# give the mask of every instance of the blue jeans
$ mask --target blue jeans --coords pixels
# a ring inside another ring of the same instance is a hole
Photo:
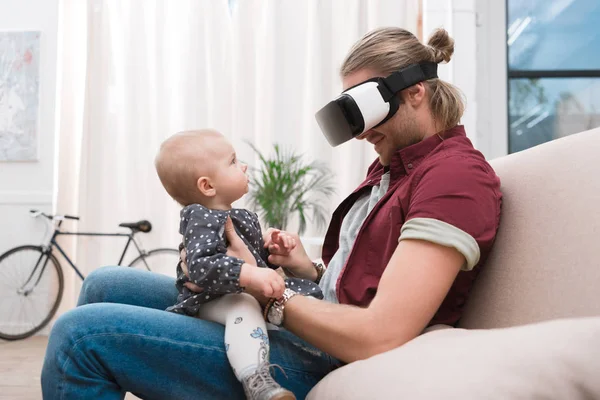
[[[245,399],[241,384],[237,381],[227,360],[224,345],[224,327],[219,324],[164,311],[169,306],[176,303],[177,292],[173,279],[162,275],[121,267],[104,267],[90,274],[84,281],[77,307],[61,316],[55,323],[51,332],[42,372],[42,389],[44,399],[123,399],[125,392],[131,392],[144,399]],[[285,375],[275,368],[274,377],[284,387],[294,392],[301,400],[319,380],[339,365],[338,361],[287,331],[269,331],[271,347],[270,362],[282,366]]]

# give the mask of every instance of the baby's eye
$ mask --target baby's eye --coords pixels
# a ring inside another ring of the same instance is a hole
[[[236,158],[233,158],[231,163],[234,164],[236,164],[237,161]]]

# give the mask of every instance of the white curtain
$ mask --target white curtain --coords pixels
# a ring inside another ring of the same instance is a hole
[[[417,27],[419,0],[238,0],[231,11],[227,0],[87,0],[63,0],[61,6],[61,59],[59,82],[59,139],[57,212],[77,214],[82,218],[73,229],[114,232],[119,222],[149,219],[154,230],[141,238],[146,248],[175,247],[178,243],[178,207],[164,192],[154,170],[153,159],[160,144],[169,135],[184,129],[211,127],[218,129],[231,139],[241,159],[253,165],[256,161],[246,139],[268,154],[275,142],[305,154],[307,158],[326,161],[334,172],[337,193],[330,201],[330,212],[361,181],[375,154],[368,144],[354,141],[332,150],[322,136],[314,119],[314,112],[341,91],[338,69],[350,46],[366,32],[380,26],[401,26],[415,32]],[[117,262],[123,242],[113,238],[84,238],[65,245],[85,275],[100,266]],[[80,282],[71,274],[67,274],[67,289],[62,310],[74,305]],[[309,226],[308,235],[323,235],[313,226]]]

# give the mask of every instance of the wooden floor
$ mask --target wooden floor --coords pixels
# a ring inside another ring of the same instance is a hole
[[[40,385],[40,373],[48,337],[42,336],[36,336],[25,340],[13,342],[8,342],[0,340],[0,400],[37,400],[42,399]]]
[[[8,342],[0,340],[0,400],[38,400],[42,399],[40,384],[40,375],[47,342],[47,336],[35,336],[25,340],[12,342]],[[128,393],[126,400],[133,400],[138,398]]]

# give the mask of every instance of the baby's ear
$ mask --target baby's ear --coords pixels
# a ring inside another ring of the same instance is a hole
[[[216,190],[213,186],[210,180],[210,178],[206,177],[200,177],[197,181],[197,187],[200,192],[205,196],[210,197],[214,197],[216,194]]]

